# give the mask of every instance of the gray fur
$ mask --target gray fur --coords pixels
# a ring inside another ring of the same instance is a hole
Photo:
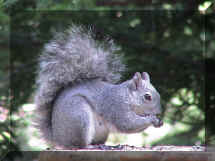
[[[160,113],[160,98],[159,94],[151,84],[148,73],[136,73],[132,79],[117,85],[115,84],[120,80],[121,74],[126,68],[121,62],[120,56],[114,53],[117,49],[110,40],[107,44],[109,45],[99,44],[92,38],[92,34],[81,27],[74,26],[64,33],[58,33],[50,42],[46,44],[42,53],[39,59],[39,65],[37,81],[38,89],[36,92],[35,102],[37,107],[38,117],[36,123],[44,138],[51,143],[66,148],[78,146],[79,147],[85,147],[91,144],[100,144],[106,141],[109,132],[120,132],[127,133],[140,132],[150,125],[159,126],[161,123],[156,114]],[[149,102],[145,98],[146,93],[151,96]]]

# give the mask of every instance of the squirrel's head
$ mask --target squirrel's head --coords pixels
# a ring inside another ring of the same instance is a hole
[[[128,84],[127,84],[129,92],[130,102],[132,103],[131,106],[131,107],[135,112],[136,113],[140,115],[151,114],[155,115],[161,113],[160,96],[156,89],[153,86],[150,82],[150,77],[148,73],[144,72],[141,74],[138,72],[136,72],[132,79],[128,81]]]

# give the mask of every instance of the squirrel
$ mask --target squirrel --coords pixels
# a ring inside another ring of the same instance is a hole
[[[161,112],[160,95],[150,82],[150,75],[146,72],[136,72],[133,77],[129,80],[119,83],[121,77],[121,73],[125,71],[126,67],[122,62],[122,55],[114,53],[120,49],[114,45],[112,40],[105,41],[105,43],[98,43],[93,37],[93,33],[82,26],[74,25],[64,32],[56,33],[53,39],[46,43],[39,57],[38,73],[36,80],[38,87],[35,95],[36,113],[37,111],[36,125],[45,140],[55,146],[63,147],[67,149],[76,147],[81,148],[99,144],[104,144],[110,132],[129,133],[136,133],[142,131],[151,125],[158,127],[162,126],[163,122],[158,116]]]

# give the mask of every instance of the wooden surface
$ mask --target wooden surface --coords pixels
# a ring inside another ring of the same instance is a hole
[[[118,146],[114,147],[106,146],[101,148],[97,148],[69,150],[59,151],[60,150],[50,151],[44,151],[40,153],[38,161],[215,161],[215,154],[212,150],[211,152],[206,151],[205,147],[199,146],[163,146],[147,147],[143,147],[139,148],[131,146],[124,145],[122,146]]]

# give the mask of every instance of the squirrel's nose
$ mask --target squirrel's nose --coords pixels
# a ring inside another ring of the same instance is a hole
[[[161,114],[162,113],[161,108],[161,106],[159,102],[154,109],[154,113],[157,114]]]

